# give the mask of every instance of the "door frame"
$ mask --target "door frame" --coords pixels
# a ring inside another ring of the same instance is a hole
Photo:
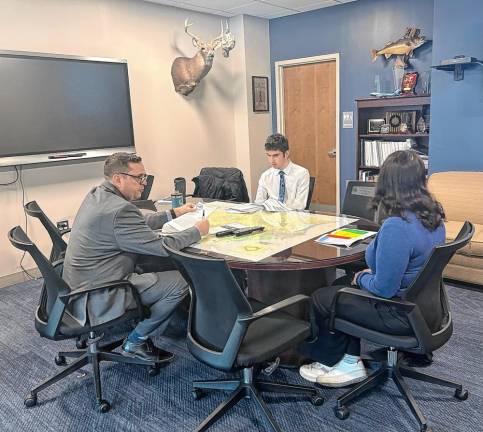
[[[339,149],[340,145],[340,57],[339,53],[330,54],[301,58],[293,59],[275,62],[276,105],[277,130],[284,135],[284,122],[283,89],[283,73],[285,67],[305,64],[335,61],[336,67],[336,106],[335,110],[336,118],[336,211],[340,213],[340,153]]]

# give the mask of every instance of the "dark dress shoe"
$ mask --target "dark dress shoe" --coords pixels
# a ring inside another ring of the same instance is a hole
[[[174,358],[174,354],[156,347],[154,345],[150,339],[140,342],[132,342],[126,339],[122,346],[121,354],[128,357],[131,357],[153,362],[159,363],[168,362]]]

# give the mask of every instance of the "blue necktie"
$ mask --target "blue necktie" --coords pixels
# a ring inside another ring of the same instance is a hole
[[[285,200],[286,185],[285,184],[285,173],[282,171],[279,172],[280,177],[279,192],[279,201],[283,203]]]

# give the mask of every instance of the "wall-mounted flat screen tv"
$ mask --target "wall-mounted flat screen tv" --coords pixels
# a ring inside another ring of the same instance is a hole
[[[40,162],[62,158],[82,156],[93,157],[112,153],[114,149],[127,148],[134,150],[134,143],[127,62],[122,60],[87,58],[47,54],[0,51],[0,135],[0,165],[10,165]]]

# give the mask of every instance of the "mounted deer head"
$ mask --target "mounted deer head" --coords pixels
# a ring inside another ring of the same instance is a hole
[[[176,92],[185,95],[190,94],[201,80],[211,69],[215,52],[220,47],[222,47],[224,57],[229,57],[229,51],[235,47],[235,41],[229,29],[228,22],[226,22],[226,31],[223,26],[223,21],[221,24],[221,34],[209,42],[203,42],[200,38],[189,31],[189,27],[192,25],[187,18],[185,21],[185,31],[192,39],[192,43],[198,50],[194,57],[177,57],[172,63],[171,73]]]

